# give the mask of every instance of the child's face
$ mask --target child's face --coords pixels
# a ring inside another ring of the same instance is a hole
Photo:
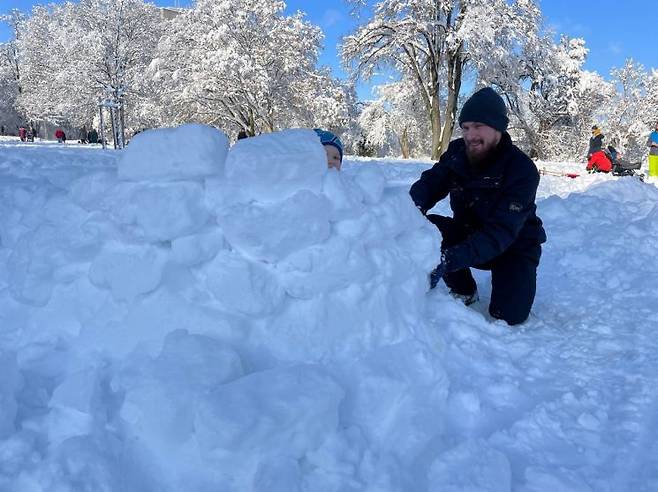
[[[341,159],[340,153],[338,149],[332,145],[323,145],[327,156],[328,168],[334,168],[340,170],[342,164]]]

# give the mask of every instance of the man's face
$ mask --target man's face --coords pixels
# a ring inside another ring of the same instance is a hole
[[[466,153],[469,160],[472,164],[477,164],[485,160],[491,154],[498,144],[502,136],[501,132],[485,124],[477,122],[463,122],[461,127],[463,136],[466,146]]]

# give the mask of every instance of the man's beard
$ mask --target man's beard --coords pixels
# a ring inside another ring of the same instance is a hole
[[[481,140],[475,142],[481,144],[474,148],[467,141],[466,146],[466,155],[470,164],[478,167],[485,163],[496,152],[497,142],[488,142],[486,143]]]

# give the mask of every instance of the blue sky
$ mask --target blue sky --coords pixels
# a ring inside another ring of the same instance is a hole
[[[654,31],[658,28],[656,0],[599,0],[595,1],[575,0],[539,0],[547,24],[557,32],[576,37],[583,37],[590,52],[585,68],[597,71],[607,77],[611,68],[622,66],[626,58],[631,57],[646,67],[658,68],[658,51],[653,44],[658,37]],[[331,66],[336,76],[345,77],[338,63],[337,45],[341,37],[354,29],[356,22],[349,14],[349,8],[344,0],[287,0],[287,7],[290,12],[300,10],[306,12],[309,20],[322,28],[325,34],[325,48],[320,59],[321,64]],[[27,11],[35,4],[48,2],[33,0],[0,0],[0,14],[14,8]],[[362,84],[359,89],[359,96],[366,99],[369,94],[369,85]],[[4,25],[0,25],[0,41],[6,41],[10,34]],[[177,2],[173,0],[160,0],[155,3],[161,6],[174,6]],[[180,6],[190,5],[192,0],[178,0]]]

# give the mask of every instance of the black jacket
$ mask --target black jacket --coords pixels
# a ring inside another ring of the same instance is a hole
[[[588,157],[591,156],[595,152],[603,150],[603,143],[604,135],[600,133],[599,135],[591,137],[589,141]]]
[[[450,193],[450,203],[456,224],[465,229],[469,235],[466,240],[444,251],[444,257],[448,271],[455,271],[467,267],[484,264],[511,248],[522,252],[526,250],[537,250],[536,246],[546,241],[546,235],[536,211],[535,197],[539,181],[539,173],[532,160],[513,144],[508,133],[504,132],[500,142],[489,162],[480,170],[474,170],[467,160],[464,139],[452,141],[447,150],[432,168],[422,173],[420,179],[410,188],[410,195],[420,210],[425,213]]]

